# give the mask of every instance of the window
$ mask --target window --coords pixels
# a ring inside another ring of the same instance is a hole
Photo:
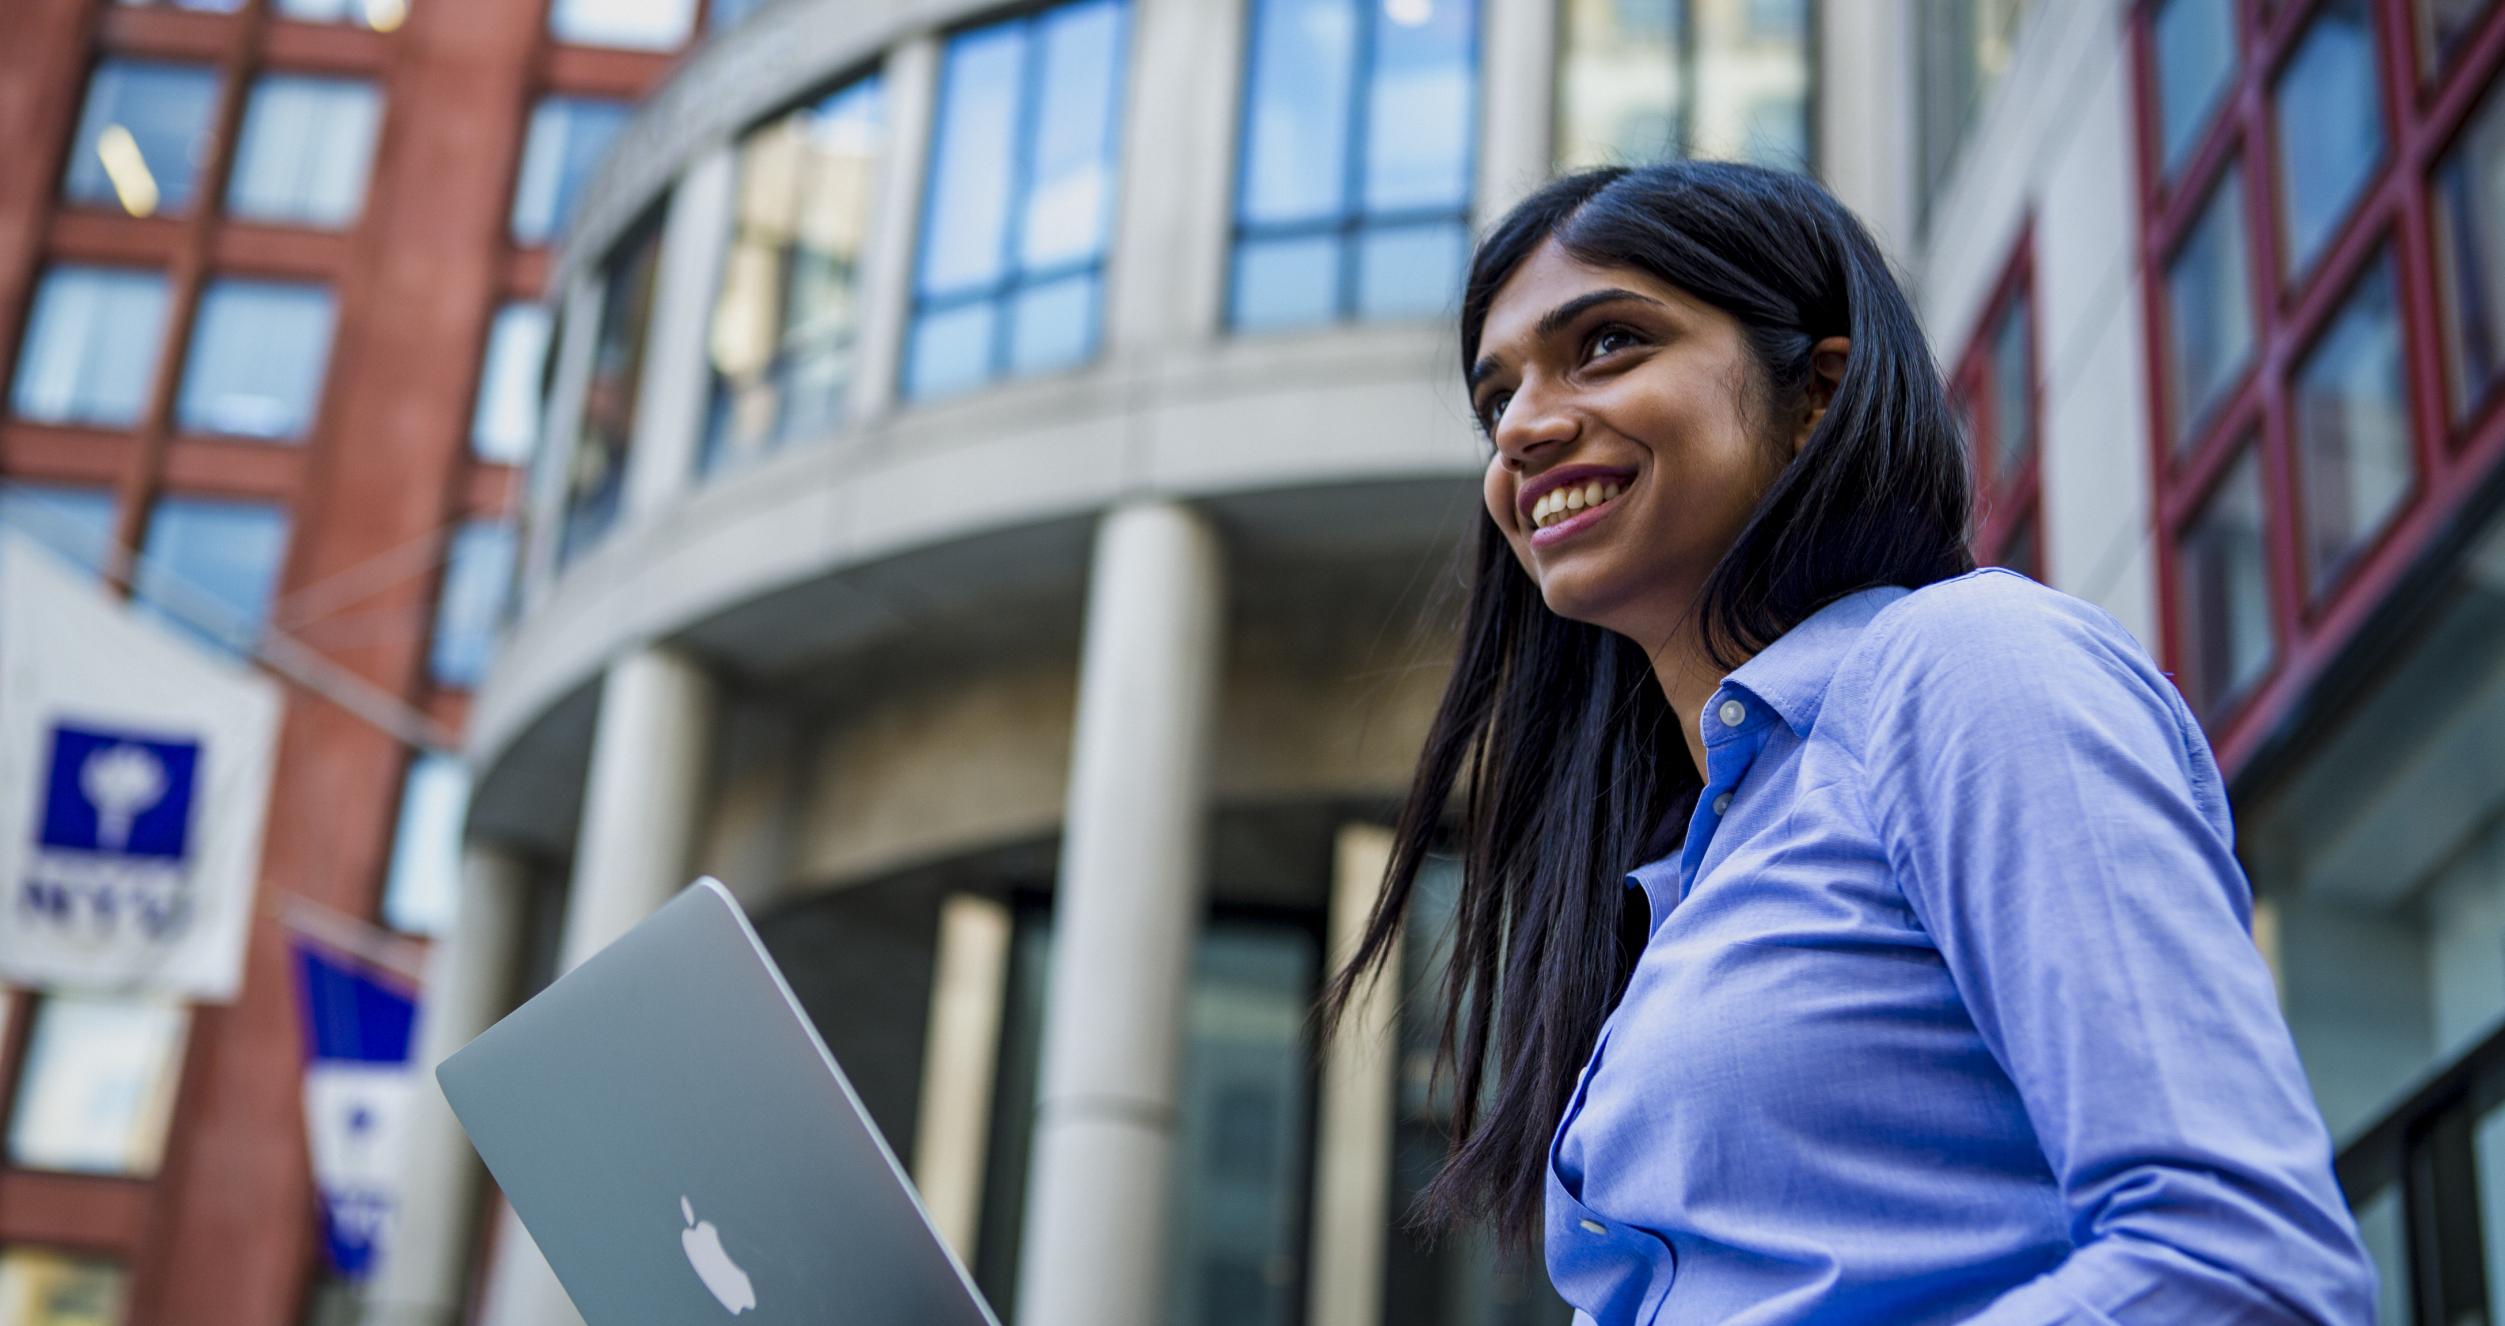
[[[1407,0],[1379,5],[1351,0],[1259,0],[1254,15],[1229,300],[1230,323],[1240,330],[1257,331],[1358,318],[1424,318],[1439,315],[1456,296],[1466,253],[1474,153],[1476,0]]]
[[[479,459],[507,464],[523,464],[529,455],[540,425],[542,368],[548,352],[551,318],[545,306],[531,302],[512,302],[498,309],[487,341],[473,417],[471,438],[473,452]]]
[[[216,71],[202,66],[111,58],[97,65],[90,78],[84,107],[63,184],[64,198],[73,203],[115,207],[139,217],[182,212],[190,205],[208,149],[218,85]]]
[[[432,935],[445,933],[455,916],[461,865],[461,833],[469,792],[469,777],[462,763],[452,756],[429,752],[412,759],[405,775],[382,909],[386,925],[405,932]]]
[[[549,29],[558,41],[652,51],[671,51],[686,41],[693,28],[696,0],[554,0],[549,17]]]
[[[1932,195],[1941,187],[1977,107],[1991,94],[2008,65],[2018,24],[2030,5],[2027,0],[1934,0],[1916,8],[1919,73],[1916,106],[1921,201],[1927,215]]]
[[[762,7],[766,0],[712,0],[706,15],[706,27],[709,32],[720,31],[733,26]]]
[[[381,97],[371,84],[350,79],[270,74],[256,81],[250,93],[226,206],[238,218],[336,228],[353,223],[364,201],[381,111]]]
[[[2501,236],[2495,219],[2505,216],[2505,80],[2492,87],[2437,171],[2431,198],[2443,305],[2447,378],[2454,421],[2465,423],[2505,378],[2505,236]]]
[[[239,12],[243,7],[246,0],[115,0],[118,4],[128,7],[160,7],[207,12],[228,13]]]
[[[923,399],[959,392],[989,381],[1052,371],[1080,363],[1095,352],[1118,127],[1125,11],[1118,0],[1078,0],[1025,17],[962,33],[951,39],[945,56],[902,386],[907,398]]]
[[[543,97],[531,116],[520,167],[510,225],[512,237],[519,243],[536,244],[548,242],[568,224],[580,190],[632,112],[626,103],[563,96]]]
[[[288,524],[284,511],[273,505],[205,498],[168,498],[158,503],[149,522],[134,583],[135,598],[208,643],[248,653],[258,642],[280,571]]]
[[[429,665],[434,682],[443,686],[474,687],[483,678],[490,656],[494,630],[506,586],[512,578],[515,546],[512,526],[500,521],[474,520],[464,524],[453,538],[437,603]]]
[[[822,433],[839,422],[850,383],[860,315],[857,282],[882,143],[880,88],[872,78],[758,128],[741,143],[734,235],[726,259],[708,337],[713,380],[711,410],[699,464],[707,472],[799,437]]]
[[[114,549],[115,498],[110,490],[9,481],[0,483],[0,527],[28,536],[77,565],[99,571],[106,567]]]
[[[1974,553],[1979,563],[2007,566],[2033,578],[2043,578],[2039,468],[2036,459],[2040,397],[2034,342],[2031,243],[2022,243],[1990,300],[1973,339],[1950,376],[1951,399],[1965,428],[1975,471]]]
[[[2442,72],[2464,41],[2493,7],[2497,0],[2411,0],[2419,46],[2419,67],[2423,76],[2431,79]]]
[[[0,1249],[0,1319],[21,1326],[114,1326],[125,1319],[129,1294],[128,1271],[121,1265],[101,1258],[27,1247]]]
[[[1564,0],[1556,123],[1558,165],[1562,168],[1645,161],[1685,155],[1749,160],[1789,168],[1806,167],[1810,77],[1808,0]]]
[[[165,279],[155,272],[61,265],[47,272],[38,288],[12,387],[11,410],[20,417],[39,422],[126,428],[138,423],[158,364],[167,300]]]
[[[2243,190],[2240,170],[2229,167],[2166,273],[2169,368],[2165,383],[2166,414],[2177,449],[2190,445],[2240,375],[2253,345],[2253,325],[2243,215]]]
[[[572,452],[565,509],[557,549],[558,564],[567,563],[606,533],[621,511],[628,454],[633,440],[646,336],[651,309],[664,210],[658,206],[622,239],[606,270],[592,366],[576,445]]]
[[[334,314],[331,293],[319,285],[222,278],[211,282],[202,295],[176,409],[176,423],[182,431],[276,440],[300,440],[312,424],[327,366]]]
[[[2388,251],[2373,263],[2342,303],[2342,310],[2296,372],[2290,402],[2311,590],[2318,599],[2331,588],[2407,498],[2413,479],[2410,418],[2393,263]]]
[[[2238,446],[2239,456],[2187,525],[2179,541],[2177,577],[2181,599],[2175,612],[2184,688],[2194,711],[2211,724],[2221,719],[2268,669],[2274,651],[2264,523],[2266,508],[2258,448],[2247,438]]]
[[[2155,17],[2154,42],[2162,172],[2169,175],[2180,165],[2232,85],[2236,69],[2235,5],[2217,0],[2164,0]]]
[[[7,1153],[12,1164],[34,1169],[134,1176],[153,1175],[161,1161],[187,1025],[186,1007],[175,1001],[54,994],[34,1005],[24,1069],[10,1119]]]
[[[282,17],[301,21],[353,23],[386,33],[398,29],[406,20],[409,0],[275,0],[275,10]]]
[[[2333,0],[2319,9],[2273,93],[2282,199],[2283,274],[2293,279],[2308,270],[2373,173],[2383,151],[2382,113],[2376,78],[2372,16],[2365,0]]]

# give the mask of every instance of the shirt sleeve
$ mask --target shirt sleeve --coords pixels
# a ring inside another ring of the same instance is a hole
[[[2251,890],[2232,852],[2231,826],[2217,770],[2196,723],[2138,643],[2102,610],[2014,576],[1980,575],[1911,594],[1873,624],[1868,642],[1863,752],[1870,814],[1910,907],[1937,946],[1984,1042],[2015,1084],[2068,1210],[2073,1252],[2055,1268],[1993,1301],[1968,1326],[2205,1322],[2371,1322],[2376,1276],[2332,1171],[2330,1140],[2301,1068],[2265,963],[2250,937]]]

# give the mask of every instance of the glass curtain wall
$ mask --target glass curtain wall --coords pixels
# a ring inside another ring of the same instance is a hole
[[[1428,319],[1443,316],[1459,295],[1476,158],[1478,0],[1257,0],[1250,10],[1249,54],[1228,299],[1228,325],[1252,333],[1366,319]]]
[[[764,453],[796,438],[820,435],[839,423],[853,378],[854,349],[861,319],[859,275],[884,145],[882,92],[872,76],[759,127],[741,141],[733,237],[725,261],[707,340],[713,386],[699,466],[708,473]]]
[[[591,374],[582,408],[577,441],[571,452],[556,558],[559,565],[569,563],[608,532],[621,512],[628,455],[632,444],[666,205],[658,204],[620,240],[605,268]]]
[[[1992,92],[2008,64],[2018,26],[2032,0],[1927,0],[1916,9],[1919,70],[1916,111],[1919,195],[1926,217],[1933,196],[1941,187],[1975,113]]]
[[[1812,169],[1812,11],[1810,0],[1562,0],[1561,48],[1557,82],[1556,157],[1560,168],[1634,163],[1685,156],[1742,160],[1793,169]]]
[[[1128,15],[1120,0],[1078,0],[951,37],[944,55],[901,387],[908,400],[954,395],[990,382],[1047,373],[1076,365],[1095,355],[1100,335],[1102,282],[1116,167]]]

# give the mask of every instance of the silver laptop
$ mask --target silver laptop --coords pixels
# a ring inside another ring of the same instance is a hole
[[[588,1326],[662,1322],[809,1323],[813,1326],[999,1326],[962,1266],[941,1241],[905,1174],[735,901],[717,881],[704,878],[444,1061],[435,1073],[460,1122]]]

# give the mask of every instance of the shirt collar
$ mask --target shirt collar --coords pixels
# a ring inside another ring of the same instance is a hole
[[[1861,589],[1829,602],[1757,653],[1727,677],[1724,685],[1746,690],[1779,715],[1795,735],[1805,737],[1815,721],[1833,672],[1867,625],[1882,609],[1912,591],[1901,585],[1882,585]]]

